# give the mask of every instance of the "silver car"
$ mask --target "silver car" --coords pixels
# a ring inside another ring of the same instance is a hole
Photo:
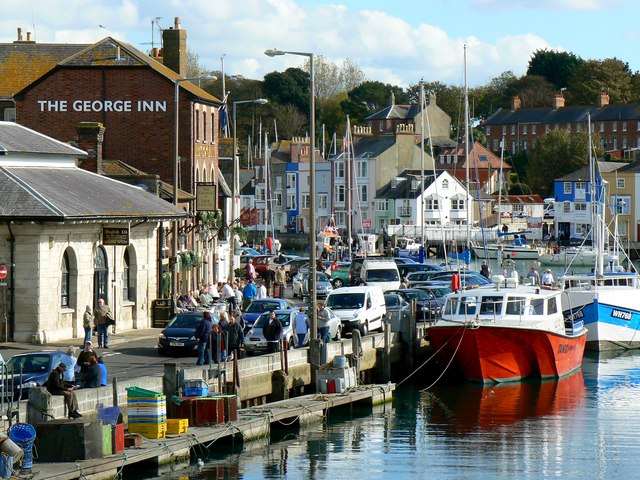
[[[247,354],[260,353],[266,352],[267,348],[267,341],[264,336],[263,331],[263,327],[268,321],[270,316],[270,312],[264,312],[257,320],[245,336],[245,347]],[[294,321],[299,311],[298,309],[288,309],[286,310],[274,310],[276,316],[282,325],[282,331],[280,339],[288,341],[288,348],[294,348]]]
[[[302,270],[294,277],[292,282],[293,290],[293,297],[301,296],[299,297],[304,298],[309,297],[309,271]],[[316,298],[326,298],[333,288],[328,276],[322,272],[316,272]]]

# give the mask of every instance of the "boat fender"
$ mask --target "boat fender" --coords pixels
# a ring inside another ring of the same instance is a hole
[[[455,292],[459,291],[460,287],[460,278],[458,273],[454,273],[451,278],[451,288],[453,292]]]

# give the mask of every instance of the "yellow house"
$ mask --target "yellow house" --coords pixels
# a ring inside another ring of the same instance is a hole
[[[607,182],[607,208],[605,208],[605,220],[611,231],[615,228],[614,214],[617,214],[617,233],[624,246],[628,242],[638,242],[640,237],[640,207],[638,203],[640,196],[636,194],[640,185],[640,161],[636,161],[614,171],[602,173],[602,178]]]

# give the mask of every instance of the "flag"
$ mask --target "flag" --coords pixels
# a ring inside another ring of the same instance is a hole
[[[227,106],[225,102],[219,109],[219,117],[220,129],[223,131],[227,128],[228,124]]]

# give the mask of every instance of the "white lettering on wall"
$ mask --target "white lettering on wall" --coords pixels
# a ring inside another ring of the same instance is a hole
[[[76,112],[167,112],[167,102],[155,100],[141,100],[134,102],[130,100],[76,100],[71,103],[71,109]],[[37,100],[38,107],[41,112],[65,112],[69,111],[68,100]]]

